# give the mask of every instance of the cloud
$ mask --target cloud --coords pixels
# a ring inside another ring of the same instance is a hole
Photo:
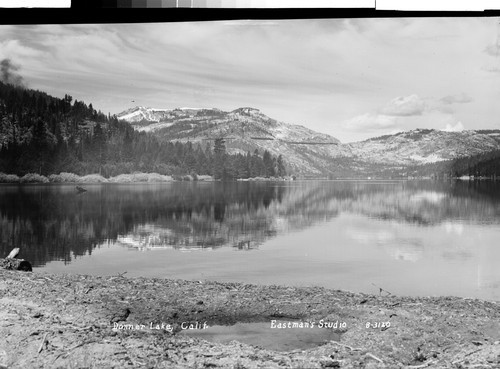
[[[343,122],[343,127],[350,130],[359,130],[372,131],[392,129],[396,127],[396,119],[395,117],[382,114],[376,114],[368,113],[361,115],[357,116]]]
[[[445,104],[463,104],[472,102],[473,100],[470,96],[464,93],[460,93],[462,94],[450,95],[446,96],[440,99],[441,102]]]
[[[470,18],[464,19],[442,18],[392,19],[377,18],[344,20],[246,20],[133,24],[50,25],[0,25],[0,59],[9,58],[16,64],[21,64],[23,78],[33,87],[61,97],[67,93],[106,112],[116,113],[129,108],[132,100],[145,106],[171,107],[196,105],[231,110],[240,106],[255,106],[276,119],[290,123],[303,124],[320,132],[327,131],[344,141],[357,140],[367,135],[423,127],[438,129],[461,120],[469,128],[489,128],[495,124],[489,117],[500,114],[500,104],[496,104],[499,83],[492,77],[498,75],[498,58],[492,58],[500,49],[494,42],[498,21],[492,18]],[[462,91],[474,97],[474,103],[465,104],[466,99],[454,96]],[[483,65],[493,67],[490,73],[478,71]],[[452,115],[453,119],[443,121],[443,115]]]
[[[492,67],[484,66],[486,67],[482,67],[481,70],[483,70],[487,72],[496,73],[500,73],[500,68],[498,67]]]
[[[407,116],[422,115],[426,108],[425,102],[417,95],[413,94],[408,96],[398,97],[392,100],[383,107],[381,111],[384,115],[393,116]]]
[[[491,56],[498,57],[500,54],[500,45],[498,44],[489,44],[484,50],[485,53]]]
[[[441,131],[450,132],[459,132],[464,130],[465,129],[462,123],[462,122],[459,121],[454,125],[448,123],[445,128],[441,129]]]
[[[455,104],[463,104],[471,102],[473,99],[468,95],[464,93],[447,95],[441,98],[422,98],[415,94],[392,99],[381,108],[356,116],[343,122],[342,126],[346,131],[355,132],[359,135],[388,134],[393,134],[398,132],[416,128],[431,128],[438,129],[449,132],[458,132],[465,129],[463,123],[457,120],[454,113]]]

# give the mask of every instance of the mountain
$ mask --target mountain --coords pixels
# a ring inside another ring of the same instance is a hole
[[[494,150],[500,149],[500,130],[488,130],[451,132],[429,129],[417,129],[369,139],[364,141],[348,144],[353,154],[367,161],[376,162],[383,162],[397,164],[414,164],[418,163],[425,164],[467,156],[475,155]]]
[[[153,131],[167,126],[175,120],[180,120],[195,116],[208,114],[213,117],[217,116],[217,112],[222,112],[218,109],[192,108],[161,109],[147,108],[138,106],[127,110],[119,114],[118,118],[126,121],[136,126],[137,130],[142,131]],[[153,123],[160,123],[158,124],[151,124]]]
[[[268,150],[272,155],[282,155],[293,172],[301,174],[319,175],[324,174],[330,163],[332,157],[351,156],[350,148],[341,144],[339,140],[329,135],[316,132],[300,125],[293,125],[280,122],[267,116],[257,109],[249,107],[244,107],[228,112],[217,109],[197,109],[193,108],[159,109],[137,107],[118,114],[117,118],[128,122],[138,131],[152,132],[156,137],[164,140],[207,144],[212,142],[215,138],[224,138],[228,153],[234,154]]]
[[[63,99],[51,96],[46,93],[0,82],[0,182],[73,182],[78,181],[103,182],[115,176],[120,181],[156,181],[167,176],[182,180],[197,179],[199,175],[210,175],[217,179],[232,180],[240,178],[283,176],[287,174],[283,159],[264,150],[250,155],[227,155],[223,142],[219,141],[216,151],[214,145],[201,147],[190,142],[185,143],[162,140],[150,133],[137,131],[127,122],[95,110],[92,106],[76,100],[66,94]],[[154,114],[144,115],[137,111],[129,111],[129,118],[154,119]],[[195,113],[189,109],[179,110],[169,115],[185,117]],[[174,128],[178,130],[183,125],[176,123]],[[212,116],[217,112],[211,111]]]
[[[162,140],[188,142],[208,142],[219,137],[225,137],[228,153],[241,153],[268,150],[274,155],[282,154],[286,162],[293,172],[304,175],[326,175],[332,177],[381,177],[406,175],[408,166],[414,167],[458,158],[484,154],[491,151],[500,149],[500,130],[486,130],[451,132],[429,129],[417,129],[373,138],[363,141],[343,144],[337,139],[329,135],[316,132],[302,126],[280,122],[267,116],[257,109],[248,107],[240,108],[227,112],[217,109],[192,108],[158,109],[136,107],[120,113],[117,117],[128,122],[138,131],[151,132]]]
[[[483,130],[454,132],[420,129],[373,138],[363,141],[344,144],[330,135],[319,133],[302,126],[283,123],[269,117],[257,109],[249,107],[226,111],[214,108],[197,108],[157,109],[137,107],[115,116],[106,115],[83,102],[75,100],[67,94],[61,99],[43,92],[0,82],[0,175],[0,181],[29,181],[64,172],[81,176],[98,173],[106,178],[137,172],[157,173],[181,178],[188,174],[213,175],[217,178],[230,179],[277,175],[326,176],[332,178],[365,177],[380,178],[424,176],[494,176],[500,174],[500,130]],[[17,175],[5,177],[2,173]]]

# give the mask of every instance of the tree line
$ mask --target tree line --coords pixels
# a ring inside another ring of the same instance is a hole
[[[495,177],[500,176],[500,150],[493,150],[484,153],[457,158],[418,166],[410,167],[408,173],[415,176],[427,176],[439,178],[446,177],[460,177],[464,176],[477,177]]]
[[[81,101],[75,100],[67,93],[64,98],[52,97],[44,92],[27,89],[0,82],[0,172],[22,175],[29,173],[48,175],[63,172],[68,172],[83,175],[97,173],[107,177],[136,172],[154,172],[165,175],[182,175],[189,174],[212,175],[217,179],[229,180],[239,178],[285,176],[286,171],[282,156],[275,157],[267,151],[242,154],[228,154],[226,150],[224,140],[220,138],[203,144],[189,142],[185,143],[160,140],[151,133],[135,131],[129,123],[118,120],[116,116],[106,115]]]

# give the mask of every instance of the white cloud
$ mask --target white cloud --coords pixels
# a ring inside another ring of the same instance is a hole
[[[454,111],[456,104],[465,104],[472,101],[471,97],[463,92],[459,94],[449,95],[439,99],[435,98],[422,98],[415,94],[395,98],[386,103],[383,108],[375,109],[367,113],[355,116],[353,118],[343,121],[342,126],[346,131],[355,132],[360,136],[367,138],[374,135],[393,134],[399,132],[417,128],[426,128],[439,129],[450,132],[456,132],[464,130],[464,126],[462,122],[458,121]]]
[[[43,51],[32,48],[24,45],[18,40],[0,40],[0,59],[7,58],[11,59],[17,63],[20,61],[24,62],[43,57],[45,53]]]
[[[418,95],[414,94],[408,96],[398,97],[392,100],[383,107],[381,111],[383,114],[393,116],[407,116],[420,115],[426,110],[426,104]]]
[[[445,128],[441,129],[441,131],[450,132],[459,132],[464,130],[465,129],[463,124],[459,121],[454,125],[448,123]]]
[[[358,140],[371,133],[382,134],[392,131],[422,127],[438,129],[449,124],[453,128],[460,119],[469,129],[492,128],[497,124],[491,117],[500,115],[498,100],[499,65],[496,46],[491,46],[497,35],[498,19],[479,18],[423,18],[312,20],[249,20],[131,24],[59,25],[0,26],[0,57],[10,59],[21,67],[20,71],[28,85],[60,97],[67,93],[106,112],[117,113],[131,107],[133,100],[140,105],[161,107],[192,106],[212,106],[227,110],[243,106],[254,106],[276,119],[291,123],[302,124],[321,132],[329,133],[344,141]]]
[[[487,46],[484,50],[485,53],[491,56],[498,57],[500,54],[500,46],[497,42],[497,44],[491,44]]]
[[[464,93],[460,93],[460,94],[446,96],[440,99],[440,101],[446,104],[462,104],[469,103],[473,101],[472,97]]]
[[[368,113],[361,115],[357,116],[343,122],[343,127],[347,129],[354,130],[361,130],[375,131],[383,129],[394,129],[396,125],[396,117],[380,114],[376,114]]]

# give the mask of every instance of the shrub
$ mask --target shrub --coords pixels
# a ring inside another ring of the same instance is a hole
[[[173,180],[171,176],[163,175],[162,175],[158,173],[149,173],[148,176],[148,182],[166,182],[171,181]]]
[[[114,177],[110,177],[108,180],[108,182],[113,183],[128,183],[132,182],[132,175],[130,174],[121,174]]]
[[[9,174],[1,173],[0,171],[0,183],[19,183],[20,180],[19,176],[13,174]]]
[[[148,182],[149,177],[149,173],[135,172],[131,174],[131,182]]]
[[[121,174],[115,177],[109,178],[108,182],[115,183],[131,183],[152,182],[163,182],[172,181],[172,177],[155,173],[147,173],[137,172],[132,174]]]
[[[108,180],[102,176],[98,174],[91,174],[87,175],[80,177],[80,182],[85,183],[104,183],[108,182]]]
[[[73,173],[63,172],[59,173],[61,174],[53,174],[48,177],[50,182],[61,183],[76,183],[81,181],[81,177]]]
[[[57,183],[62,182],[61,178],[59,174],[52,174],[48,176],[49,181],[52,182]]]
[[[200,181],[212,181],[213,179],[213,177],[209,175],[197,175],[197,180]]]
[[[46,177],[42,175],[40,175],[36,173],[29,173],[20,178],[20,182],[23,183],[48,183],[49,181],[50,180]]]

